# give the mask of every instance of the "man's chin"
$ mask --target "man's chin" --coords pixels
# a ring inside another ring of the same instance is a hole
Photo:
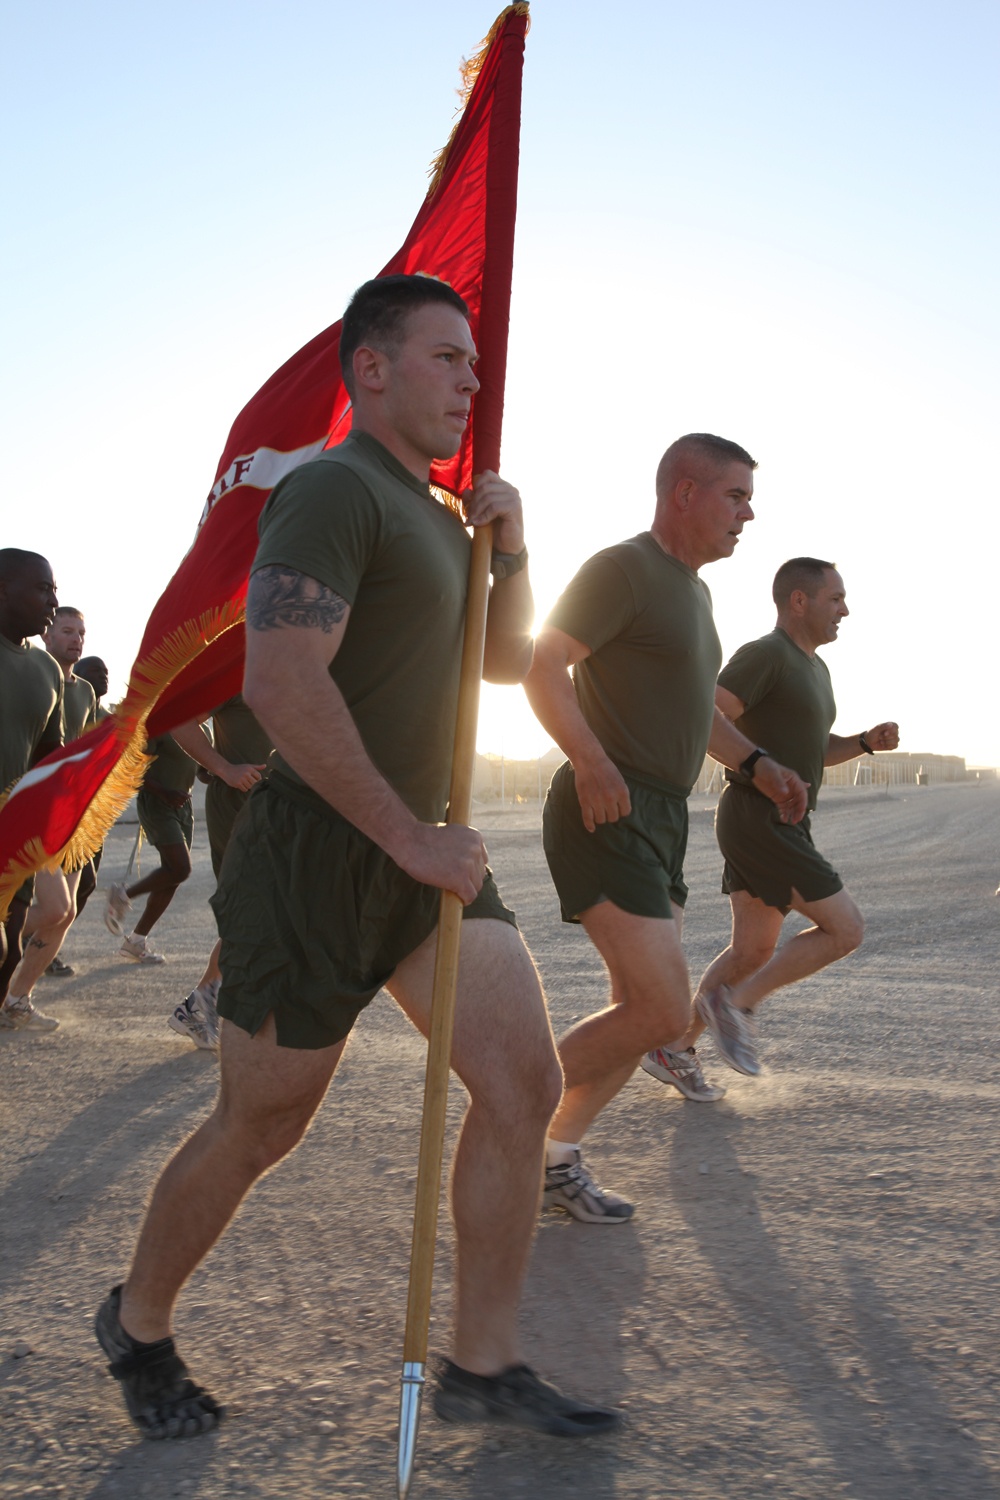
[[[442,450],[438,456],[440,461],[454,457],[458,453],[467,430],[467,424],[462,427],[461,431],[443,434],[439,441],[439,446]]]

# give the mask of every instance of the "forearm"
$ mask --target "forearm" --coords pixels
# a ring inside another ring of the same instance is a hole
[[[712,758],[731,769],[737,770],[757,746],[742,733],[717,706],[714,711],[714,719],[708,746],[708,753]]]
[[[171,730],[172,736],[177,744],[204,769],[217,776],[223,776],[229,764],[216,750],[201,726],[196,720]]]
[[[248,674],[244,689],[244,698],[282,756],[314,791],[402,865],[419,822],[371,762],[347,705],[329,673],[309,662],[288,675]]]
[[[824,757],[824,766],[834,766],[859,757],[867,753],[860,742],[862,736],[858,735],[847,737],[831,734]]]
[[[524,681],[532,666],[532,628],[534,621],[534,600],[526,567],[518,573],[494,583],[491,589],[488,609],[483,672],[484,678],[490,682],[512,684]]]

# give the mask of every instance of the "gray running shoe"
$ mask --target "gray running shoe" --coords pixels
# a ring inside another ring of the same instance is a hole
[[[19,997],[10,996],[0,1009],[0,1029],[27,1030],[46,1032],[58,1029],[60,1022],[56,1019],[45,1015],[34,1006],[29,996]]]
[[[641,1065],[644,1071],[664,1083],[671,1085],[681,1092],[686,1098],[700,1102],[712,1102],[724,1096],[726,1092],[725,1086],[710,1084],[704,1076],[694,1047],[677,1053],[662,1047],[646,1054]]]
[[[747,1076],[757,1076],[761,1070],[756,1051],[756,1042],[751,1012],[739,1010],[730,1003],[728,986],[719,986],[713,990],[698,996],[695,1002],[696,1009],[710,1031],[720,1055],[726,1063],[738,1072]]]
[[[167,1023],[170,1028],[193,1041],[198,1048],[213,1051],[218,1045],[218,1018],[214,1003],[196,988],[182,1003],[178,1004]]]
[[[125,937],[123,943],[118,951],[120,956],[138,963],[148,965],[156,965],[163,964],[166,960],[164,956],[150,948],[145,937],[133,934]]]
[[[45,975],[49,977],[72,977],[75,973],[73,966],[66,962],[57,954],[44,971]]]
[[[581,1151],[576,1149],[572,1161],[545,1169],[544,1202],[546,1207],[560,1208],[581,1222],[604,1224],[624,1223],[634,1215],[634,1205],[619,1196],[607,1192],[598,1186],[582,1163]]]
[[[125,937],[124,919],[131,907],[131,902],[124,883],[120,882],[112,885],[109,891],[104,917],[105,925],[112,934],[119,937]]]

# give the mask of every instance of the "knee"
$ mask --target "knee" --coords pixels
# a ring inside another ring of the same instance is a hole
[[[735,982],[739,982],[755,973],[771,960],[775,950],[775,943],[764,941],[758,941],[740,950],[736,955],[736,973],[734,977]]]
[[[34,930],[36,934],[50,940],[54,937],[63,935],[75,919],[75,902],[67,895],[65,900],[54,904],[41,913]]]
[[[249,1118],[223,1107],[221,1111],[221,1125],[224,1131],[236,1137],[241,1151],[255,1177],[263,1175],[295,1149],[307,1133],[312,1111],[289,1110]]]
[[[186,851],[182,854],[173,854],[170,859],[163,862],[162,869],[167,881],[171,887],[175,889],[189,878],[191,871],[191,863]]]
[[[677,995],[653,1004],[640,1002],[624,1005],[619,1013],[627,1025],[629,1047],[637,1056],[683,1036],[690,1026],[692,1018],[690,998],[686,995]]]
[[[502,1069],[492,1068],[483,1076],[468,1083],[470,1095],[474,1106],[488,1111],[503,1131],[527,1128],[544,1132],[559,1104],[563,1090],[563,1073],[554,1045],[550,1043],[527,1055],[523,1052],[509,1058],[507,1067]]]
[[[838,950],[838,957],[844,957],[857,949],[863,941],[865,929],[864,918],[856,908],[851,915],[843,923],[838,925],[833,934]]]
[[[529,1118],[542,1125],[547,1126],[558,1106],[562,1096],[564,1081],[563,1072],[555,1047],[551,1046],[539,1050],[539,1054],[518,1070],[517,1083],[519,1097],[518,1110],[522,1117]]]

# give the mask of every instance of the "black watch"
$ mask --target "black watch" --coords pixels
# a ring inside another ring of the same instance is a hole
[[[754,778],[754,769],[758,760],[770,754],[764,749],[758,747],[748,755],[746,759],[740,764],[739,770],[741,774],[745,776],[752,782]]]
[[[491,571],[494,583],[516,574],[524,569],[528,560],[528,552],[525,546],[520,552],[515,554],[505,553],[494,550],[491,556]]]

